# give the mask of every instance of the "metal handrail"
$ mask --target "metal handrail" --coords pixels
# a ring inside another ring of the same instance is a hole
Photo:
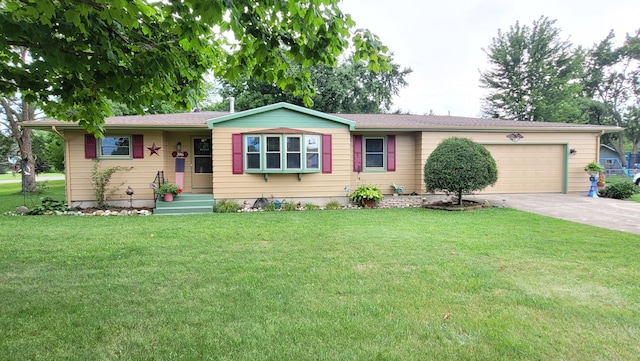
[[[164,173],[164,171],[160,170],[157,173],[152,185],[154,196],[154,207],[155,207],[157,200],[159,196],[156,191],[160,186],[162,184],[165,182]]]

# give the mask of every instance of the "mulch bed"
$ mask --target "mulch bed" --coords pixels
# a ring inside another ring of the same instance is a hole
[[[479,202],[468,200],[463,200],[462,205],[458,205],[456,201],[446,201],[442,200],[444,201],[439,201],[431,203],[425,204],[424,208],[440,210],[451,211],[464,211],[477,210],[483,208],[485,205]]]

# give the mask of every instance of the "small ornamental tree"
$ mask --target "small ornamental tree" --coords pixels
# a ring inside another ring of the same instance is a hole
[[[462,205],[462,195],[483,189],[497,181],[497,167],[494,159],[485,147],[467,138],[451,137],[442,141],[430,155],[424,166],[424,181],[428,192],[443,191],[456,194],[458,199],[458,205]]]

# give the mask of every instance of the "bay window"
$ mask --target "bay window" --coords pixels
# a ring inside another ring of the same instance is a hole
[[[244,142],[244,171],[251,173],[253,172],[262,173],[300,173],[319,172],[321,161],[321,148],[322,140],[321,135],[311,134],[245,134],[243,138]]]

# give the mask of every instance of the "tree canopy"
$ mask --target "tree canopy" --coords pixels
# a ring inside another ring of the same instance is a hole
[[[412,72],[408,67],[403,69],[390,58],[388,68],[380,71],[371,71],[364,60],[356,61],[353,56],[349,56],[346,60],[342,61],[335,67],[322,64],[313,65],[308,69],[313,90],[311,98],[315,110],[330,113],[378,113],[389,111],[393,103],[392,99],[406,83],[405,77]],[[222,80],[220,95],[224,98],[221,102],[213,105],[210,109],[217,110],[229,110],[229,98],[233,97],[235,101],[235,109],[244,110],[279,102],[286,102],[298,105],[305,105],[303,97],[291,91],[285,91],[273,83],[257,80],[250,76],[243,76],[232,82]],[[294,75],[305,71],[298,65],[292,64],[287,74]]]
[[[602,137],[604,143],[614,148],[620,154],[623,165],[627,165],[624,155],[624,136],[632,145],[632,152],[636,153],[640,144],[640,30],[633,35],[627,35],[622,45],[616,47],[613,42],[615,35],[612,31],[600,42],[595,44],[586,54],[584,84],[584,94],[588,100],[585,111],[591,124],[608,125],[624,126],[625,130],[623,134],[606,134]]]
[[[488,150],[482,145],[467,138],[451,137],[442,141],[429,156],[424,166],[424,181],[428,192],[443,191],[457,194],[458,204],[462,204],[462,195],[475,191],[481,190],[496,183],[498,172],[496,162]]]
[[[561,38],[561,30],[555,26],[555,21],[541,16],[531,27],[517,23],[506,32],[498,31],[498,36],[493,38],[491,45],[484,50],[488,57],[491,69],[481,72],[480,82],[481,86],[488,89],[489,93],[485,98],[483,113],[489,117],[518,120],[538,121],[573,122],[582,114],[580,105],[582,85],[579,81],[581,74],[582,54],[580,49],[574,49],[568,41]]]
[[[199,96],[204,74],[211,71],[218,77],[233,81],[245,73],[302,96],[304,102],[309,105],[312,88],[308,73],[302,72],[289,76],[284,76],[291,62],[305,68],[317,63],[335,65],[339,56],[352,43],[356,60],[366,59],[368,68],[374,71],[389,68],[387,50],[376,36],[367,31],[352,32],[354,21],[339,9],[337,0],[282,1],[190,0],[151,1],[143,0],[72,0],[40,1],[2,0],[0,6],[0,94],[10,96],[21,93],[26,102],[38,104],[48,115],[61,119],[77,121],[89,131],[99,133],[111,107],[108,100],[123,104],[129,109],[140,112],[159,98],[182,108],[195,103]],[[20,57],[26,49],[28,58]]]

